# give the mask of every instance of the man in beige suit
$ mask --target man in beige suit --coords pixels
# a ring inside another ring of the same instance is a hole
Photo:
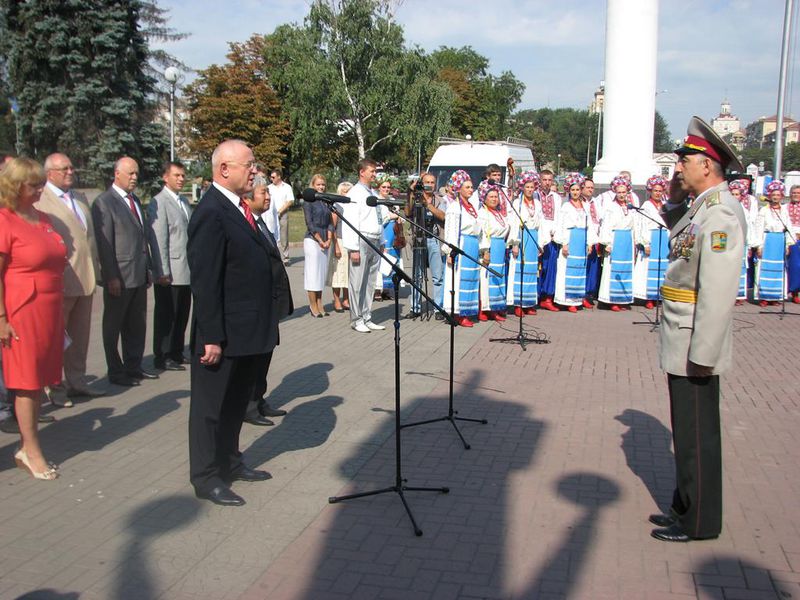
[[[86,382],[86,360],[89,343],[93,295],[96,287],[97,257],[91,211],[84,195],[72,189],[74,182],[74,169],[69,157],[62,153],[54,153],[47,157],[44,164],[47,182],[36,208],[49,216],[54,228],[64,240],[68,251],[68,262],[64,275],[64,323],[71,343],[64,352],[64,379],[61,385],[51,387],[50,395],[52,403],[64,406],[73,406],[70,397],[83,396],[102,396],[103,392],[91,389]]]
[[[671,184],[670,202],[661,213],[670,230],[670,261],[661,291],[664,311],[660,339],[660,361],[662,369],[667,372],[676,467],[676,483],[670,513],[651,515],[650,521],[660,528],[652,530],[652,536],[663,541],[681,542],[719,537],[722,525],[722,489],[719,399],[719,374],[731,367],[732,319],[745,245],[747,226],[741,204],[729,193],[724,170],[731,165],[741,172],[743,168],[732,149],[701,119],[693,116],[683,146],[676,151],[680,158]],[[696,198],[689,210],[686,201],[689,196]]]

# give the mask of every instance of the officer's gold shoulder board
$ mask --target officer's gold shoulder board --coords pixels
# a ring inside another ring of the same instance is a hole
[[[717,191],[709,195],[705,202],[707,207],[711,207],[719,204],[720,202],[720,195]]]
[[[711,234],[711,250],[715,252],[723,252],[727,249],[728,233],[721,231],[713,231]]]

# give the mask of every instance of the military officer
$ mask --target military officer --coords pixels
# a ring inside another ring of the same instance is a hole
[[[724,171],[730,166],[742,172],[743,167],[731,148],[701,119],[693,116],[682,147],[675,151],[679,158],[671,184],[670,203],[661,211],[670,232],[670,261],[662,288],[664,316],[660,334],[660,364],[667,375],[676,466],[676,484],[670,514],[652,514],[649,521],[658,526],[651,535],[660,540],[678,542],[719,537],[722,523],[722,491],[719,398],[719,374],[731,366],[732,313],[737,293],[747,227],[741,204],[729,193]],[[696,198],[690,209],[686,201],[689,196]]]

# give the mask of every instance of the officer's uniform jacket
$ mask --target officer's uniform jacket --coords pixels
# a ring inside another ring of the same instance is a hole
[[[732,313],[737,293],[747,231],[745,216],[740,203],[729,193],[727,183],[723,182],[699,195],[689,210],[684,204],[661,213],[670,230],[670,260],[662,289],[663,307],[663,320],[660,330],[660,366],[669,374],[687,376],[687,361],[713,368],[713,374],[718,374],[728,369],[732,361]]]

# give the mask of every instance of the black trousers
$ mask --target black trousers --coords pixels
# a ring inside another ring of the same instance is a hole
[[[104,288],[104,308],[102,322],[102,332],[104,349],[109,377],[116,377],[140,370],[145,346],[147,299],[147,285],[132,288],[123,288],[119,297],[113,296]],[[121,358],[117,347],[121,337],[122,356]]]
[[[719,406],[719,376],[697,378],[668,374],[668,380],[676,471],[676,488],[673,496],[672,509],[685,533],[694,538],[710,538],[720,535],[722,524],[722,505],[721,440]]]
[[[189,424],[190,481],[198,492],[208,492],[218,486],[226,484],[229,476],[243,464],[239,450],[239,437],[248,403],[253,397],[258,379],[263,373],[263,363],[272,353],[238,357],[223,357],[218,365],[208,366],[199,364],[200,355],[193,353],[191,365],[191,394]]]
[[[157,361],[166,357],[179,362],[183,359],[183,354],[185,342],[185,332],[188,322],[191,305],[191,288],[187,285],[154,285],[154,302],[153,353]]]
[[[257,377],[253,397],[248,407],[248,414],[253,414],[260,413],[261,409],[267,404],[265,396],[268,385],[267,379],[272,357],[272,353],[268,353],[260,366],[261,373]]]

